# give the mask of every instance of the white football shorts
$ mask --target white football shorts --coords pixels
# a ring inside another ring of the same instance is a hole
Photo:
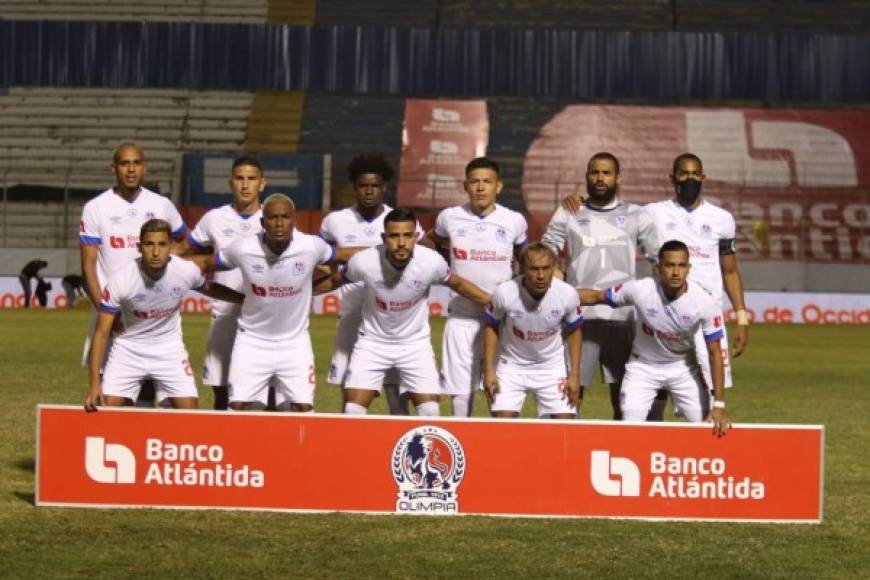
[[[710,391],[699,366],[692,367],[682,361],[670,363],[649,363],[634,359],[628,363],[622,385],[620,400],[624,421],[646,421],[648,415],[658,390],[663,389],[670,391],[673,400],[674,408],[678,408],[683,416],[691,422],[701,422],[706,418],[710,408]]]
[[[307,332],[291,340],[271,341],[253,337],[240,329],[237,334],[232,353],[232,362],[229,372],[229,402],[258,402],[266,405],[268,401],[268,391],[270,384],[275,388],[275,405],[290,403],[313,405],[316,378],[314,358],[310,337]]]
[[[480,320],[465,318],[448,318],[442,338],[442,361],[443,393],[450,395],[472,394],[482,386],[483,328]]]
[[[366,337],[360,337],[353,350],[345,380],[345,387],[380,391],[384,383],[388,371],[393,368],[398,374],[400,386],[400,393],[408,392],[422,394],[440,394],[441,390],[438,371],[433,350],[429,339],[400,344],[385,343]]]
[[[229,372],[234,342],[238,326],[238,317],[236,313],[232,315],[212,315],[207,339],[203,373],[203,384],[211,386],[227,386],[229,382]]]
[[[496,369],[496,373],[499,383],[499,391],[496,395],[491,407],[491,411],[500,411],[521,412],[528,391],[535,397],[538,417],[543,417],[555,414],[567,414],[576,415],[577,409],[569,405],[568,398],[565,393],[566,377],[564,367],[556,371],[529,370],[507,365],[499,365]]]
[[[135,400],[138,396],[143,379],[153,379],[156,385],[156,395],[158,404],[170,397],[198,397],[196,386],[187,351],[181,341],[173,341],[168,345],[160,345],[158,349],[154,343],[145,343],[131,344],[127,341],[116,339],[113,344],[104,368],[102,382],[103,394]]]

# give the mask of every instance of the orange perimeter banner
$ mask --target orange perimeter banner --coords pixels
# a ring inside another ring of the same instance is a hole
[[[820,426],[738,425],[723,439],[715,438],[709,425],[617,423],[613,422],[367,417],[249,413],[191,412],[108,408],[89,414],[74,406],[39,406],[38,411],[36,504],[42,506],[200,508],[318,512],[331,511],[441,515],[469,514],[532,517],[589,517],[724,521],[819,523],[822,517],[824,428]]]

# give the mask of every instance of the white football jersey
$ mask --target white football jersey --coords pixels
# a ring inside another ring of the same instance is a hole
[[[331,212],[322,221],[319,235],[325,240],[338,248],[349,247],[373,247],[382,243],[381,235],[384,231],[384,218],[393,208],[383,203],[383,211],[373,219],[369,221],[360,214],[355,206]],[[343,318],[352,315],[359,315],[364,294],[361,290],[362,283],[345,284],[339,288],[340,305],[339,316]],[[417,236],[418,240],[425,234],[417,222]]]
[[[86,203],[83,209],[79,232],[80,244],[99,246],[97,269],[100,287],[104,287],[107,282],[107,277],[139,256],[137,245],[142,224],[153,218],[165,219],[170,225],[173,239],[182,239],[186,233],[187,229],[178,211],[169,199],[142,187],[135,198],[130,203],[110,188]]]
[[[437,217],[434,232],[440,239],[449,240],[451,268],[460,276],[472,282],[485,291],[492,292],[498,284],[510,279],[512,274],[511,265],[515,246],[521,246],[526,243],[527,222],[521,214],[497,204],[492,212],[484,216],[475,215],[468,204],[443,209]],[[480,306],[464,297],[455,294],[451,299],[448,310],[450,316],[457,317],[479,319],[481,312]]]
[[[135,258],[109,276],[109,280],[102,293],[100,307],[103,311],[120,315],[123,330],[113,336],[116,341],[134,341],[142,343],[143,354],[147,354],[149,345],[177,340],[182,342],[180,307],[187,292],[192,289],[201,290],[206,282],[198,266],[191,262],[171,255],[168,264],[161,277],[155,281],[141,269],[141,258]]]
[[[549,289],[539,301],[533,298],[523,285],[523,277],[519,276],[499,285],[492,294],[490,303],[484,310],[484,319],[486,323],[499,328],[499,344],[498,363],[500,367],[504,365],[521,367],[525,370],[536,368],[549,371],[556,369],[566,370],[567,362],[563,332],[572,330],[583,324],[583,314],[577,290],[561,280],[554,278]]]
[[[391,343],[428,339],[430,335],[428,297],[430,287],[434,284],[447,284],[451,274],[449,266],[438,253],[423,246],[415,246],[413,256],[403,270],[397,270],[386,260],[385,249],[383,245],[358,252],[349,260],[345,274],[346,279],[352,282],[363,282],[365,293],[362,309],[362,322],[360,335]]]
[[[334,249],[321,238],[294,230],[292,241],[282,254],[276,255],[269,249],[264,240],[264,234],[242,238],[217,253],[216,261],[220,269],[239,268],[243,278],[243,287],[241,291],[245,296],[239,319],[239,331],[264,340],[289,340],[307,332],[312,291],[312,275],[316,265],[328,262],[334,257]]]
[[[654,223],[658,245],[654,250],[656,254],[661,245],[670,240],[680,240],[689,248],[691,268],[688,279],[699,284],[716,299],[718,306],[723,306],[724,289],[720,263],[720,241],[734,240],[736,233],[736,226],[733,216],[727,211],[704,200],[693,210],[688,210],[672,200],[649,204],[645,206]]]
[[[212,248],[215,253],[230,246],[236,239],[254,236],[262,231],[261,219],[262,213],[260,208],[254,214],[243,215],[239,214],[230,203],[223,206],[210,210],[203,216],[189,235],[188,241],[191,246],[199,250]],[[215,272],[214,281],[235,290],[241,292],[243,288],[242,273],[237,269]],[[240,305],[218,300],[212,300],[212,313],[220,316],[237,315],[240,309]]]
[[[548,225],[542,241],[557,252],[566,249],[569,259],[565,280],[574,287],[604,289],[635,278],[637,247],[654,248],[658,246],[653,238],[653,225],[646,211],[640,206],[616,201],[611,206],[600,208],[585,203],[578,213],[569,212],[559,206]],[[595,305],[584,308],[585,319],[627,320],[633,312],[631,308],[614,309],[604,305]]]
[[[660,283],[651,277],[627,282],[605,290],[606,301],[613,306],[633,305],[637,315],[636,325],[637,329],[632,349],[632,360],[637,359],[651,363],[666,363],[685,361],[692,366],[698,363],[695,348],[695,336],[700,328],[706,341],[719,340],[723,335],[723,321],[721,310],[709,293],[693,282],[688,283],[687,291],[675,300],[671,301],[664,294]]]

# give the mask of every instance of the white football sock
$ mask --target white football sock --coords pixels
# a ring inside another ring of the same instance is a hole
[[[439,404],[433,401],[429,401],[416,405],[416,409],[418,416],[440,416]]]
[[[353,415],[367,415],[367,408],[363,406],[356,403],[350,402],[346,402],[344,406],[344,414]]]
[[[466,394],[456,395],[452,395],[450,400],[451,406],[451,414],[455,417],[470,417],[473,409],[473,396],[470,392]]]

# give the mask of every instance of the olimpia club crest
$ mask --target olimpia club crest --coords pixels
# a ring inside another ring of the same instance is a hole
[[[410,430],[401,437],[393,450],[391,465],[393,477],[399,489],[395,511],[403,513],[438,514],[454,514],[459,512],[458,494],[457,490],[465,474],[466,464],[464,451],[458,439],[444,429],[434,426],[422,426]]]

